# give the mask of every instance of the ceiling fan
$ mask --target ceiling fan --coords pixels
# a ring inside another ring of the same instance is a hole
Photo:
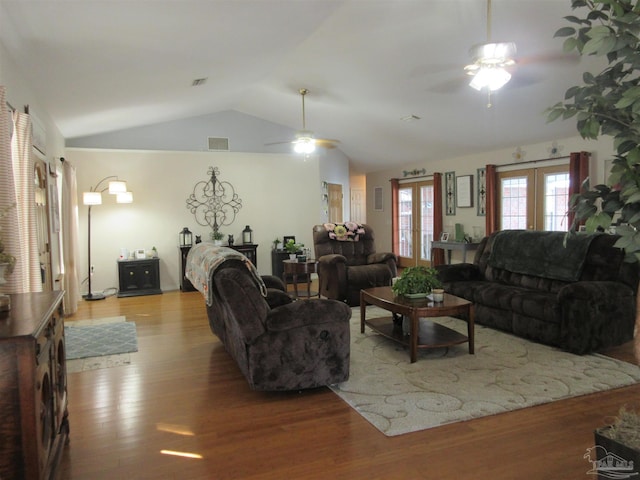
[[[317,147],[329,148],[335,148],[339,140],[319,138],[315,138],[313,132],[306,129],[305,106],[305,96],[310,92],[305,88],[301,88],[299,91],[302,101],[302,129],[296,132],[294,140],[286,142],[279,142],[269,143],[265,145],[272,145],[288,143],[292,144],[296,153],[309,154],[313,153]]]
[[[464,67],[465,72],[473,77],[469,84],[473,88],[479,91],[486,87],[489,92],[498,90],[508,83],[511,78],[510,70],[517,64],[514,58],[516,51],[516,45],[512,42],[492,42],[491,37],[491,0],[487,0],[487,42],[471,46],[470,53],[474,62]]]

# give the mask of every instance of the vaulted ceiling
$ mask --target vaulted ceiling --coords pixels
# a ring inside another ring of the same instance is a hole
[[[470,88],[462,67],[470,62],[469,47],[487,40],[486,0],[0,0],[0,40],[66,138],[71,138],[230,110],[234,110],[295,129],[301,129],[301,108],[298,88],[309,88],[306,104],[307,127],[322,137],[340,139],[340,147],[356,169],[364,172],[402,165],[545,141],[577,134],[574,121],[546,123],[544,109],[561,100],[567,88],[580,82],[583,72],[600,70],[600,60],[562,54],[562,40],[552,36],[566,21],[561,17],[572,14],[569,0],[492,0],[492,39],[516,42],[518,64],[510,83],[491,98],[492,108],[487,108],[488,96]],[[194,79],[206,78],[204,85],[192,86]]]

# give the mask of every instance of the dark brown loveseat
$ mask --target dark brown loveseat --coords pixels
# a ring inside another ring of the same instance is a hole
[[[482,240],[472,263],[437,266],[447,292],[474,302],[476,323],[503,330],[534,341],[558,347],[573,353],[581,354],[624,343],[633,338],[638,278],[638,264],[624,263],[624,251],[613,246],[618,236],[605,234],[577,234],[569,237],[565,248],[565,232],[499,231]]]

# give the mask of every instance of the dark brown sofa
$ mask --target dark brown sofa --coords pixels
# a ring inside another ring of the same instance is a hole
[[[447,292],[474,302],[476,323],[503,330],[534,341],[558,347],[573,353],[581,354],[624,343],[633,338],[638,280],[638,267],[636,263],[624,263],[624,251],[613,246],[618,236],[605,234],[575,234],[565,239],[565,233],[510,230],[495,233],[482,240],[476,253],[473,265],[468,263],[438,266],[439,274]]]

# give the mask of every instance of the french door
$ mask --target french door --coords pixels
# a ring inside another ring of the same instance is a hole
[[[517,170],[498,173],[499,187],[500,229],[523,229],[553,231],[568,231],[569,173],[567,165],[554,166]]]
[[[398,190],[398,231],[394,233],[398,235],[399,257],[399,267],[407,267],[421,265],[427,266],[431,264],[431,244],[434,238],[434,192],[433,181],[424,181],[401,184]]]

